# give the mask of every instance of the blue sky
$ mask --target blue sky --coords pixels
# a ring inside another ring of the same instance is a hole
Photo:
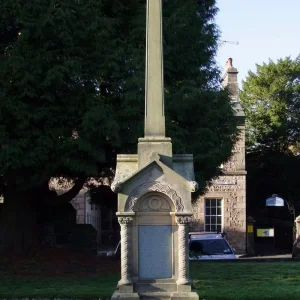
[[[227,43],[220,47],[218,53],[216,60],[221,69],[224,70],[224,65],[229,57],[233,58],[233,66],[237,68],[239,72],[238,79],[241,87],[241,81],[245,79],[249,70],[256,71],[255,63],[261,64],[269,61],[269,58],[275,61],[280,58],[288,56],[295,58],[300,54],[300,0],[218,0],[217,3],[219,10],[216,21],[222,33],[221,40],[234,41],[238,41],[239,45],[234,45]]]

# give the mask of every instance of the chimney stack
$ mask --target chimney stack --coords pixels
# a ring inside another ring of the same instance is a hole
[[[233,67],[232,60],[233,62],[232,58],[229,58],[226,63],[225,68],[225,72],[222,79],[222,83],[224,87],[228,87],[229,90],[231,95],[231,100],[232,106],[235,112],[235,116],[240,118],[241,120],[241,124],[244,124],[244,120],[245,116],[244,112],[240,104],[239,99],[239,90],[237,78],[238,71],[237,69]]]
[[[232,58],[229,58],[226,63],[225,66],[225,73],[223,76],[223,84],[224,88],[226,86],[228,87],[231,94],[231,97],[232,101],[237,101],[239,97],[238,98],[239,92],[237,77],[238,71],[237,69],[233,67]]]

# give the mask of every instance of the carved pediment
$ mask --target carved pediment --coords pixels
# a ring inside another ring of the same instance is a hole
[[[138,211],[145,212],[167,212],[172,210],[170,205],[168,201],[162,197],[158,195],[150,195],[142,199],[141,203],[138,208]]]
[[[184,205],[182,199],[178,195],[175,190],[174,190],[168,185],[163,184],[160,182],[155,181],[151,181],[140,185],[134,189],[128,197],[126,203],[125,207],[125,211],[129,212],[134,210],[135,205],[138,199],[139,199],[144,195],[149,192],[156,192],[161,193],[169,197],[172,202],[173,202],[175,207],[175,211],[180,212],[184,210]]]

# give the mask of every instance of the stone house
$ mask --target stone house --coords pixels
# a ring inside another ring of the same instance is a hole
[[[101,211],[99,206],[90,202],[90,197],[88,188],[84,186],[76,196],[72,199],[70,203],[75,211],[76,215],[76,224],[89,224],[93,226],[97,232],[97,244],[101,243]],[[62,178],[58,179],[59,178],[53,178],[50,182],[50,188],[56,191],[58,195],[63,194],[71,188],[71,184],[67,181],[62,180]]]
[[[97,233],[97,244],[101,243],[101,212],[100,207],[96,204],[91,204],[90,202],[90,198],[89,193],[87,189],[82,189],[79,193],[71,202],[72,206],[75,208],[76,212],[76,223],[79,224],[90,224],[96,229]]]
[[[74,199],[70,202],[76,211],[76,224],[90,224],[96,229],[97,233],[97,242],[98,246],[105,246],[109,245],[114,247],[119,240],[119,232],[120,230],[117,221],[116,212],[116,208],[109,207],[109,208],[99,206],[101,205],[91,203],[90,198],[89,190],[84,187]],[[116,229],[116,223],[118,227]]]
[[[232,66],[232,59],[228,59],[224,76],[223,77],[223,85],[228,87],[231,93],[231,101],[232,105],[235,110],[235,115],[239,120],[238,127],[240,131],[240,137],[233,150],[232,156],[229,161],[222,165],[223,175],[215,179],[212,184],[208,187],[206,194],[198,198],[194,205],[194,216],[193,223],[191,227],[191,231],[212,231],[225,232],[230,243],[239,253],[245,253],[246,249],[246,180],[245,159],[245,115],[241,107],[239,100],[239,91],[237,79],[238,70]]]

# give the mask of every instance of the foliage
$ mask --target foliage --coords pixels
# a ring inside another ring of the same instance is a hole
[[[137,138],[143,136],[144,102],[145,37],[145,0],[109,0],[97,1],[57,0],[28,2],[24,4],[22,0],[3,0],[0,4],[2,22],[0,26],[0,155],[1,180],[0,186],[5,197],[4,208],[11,212],[3,212],[5,222],[16,220],[16,215],[21,214],[25,220],[17,219],[24,224],[27,213],[36,210],[41,201],[54,203],[55,193],[49,192],[48,181],[54,177],[78,178],[70,193],[59,196],[60,201],[70,201],[78,192],[87,176],[99,177],[112,176],[117,153],[136,153]],[[208,181],[216,174],[221,163],[229,158],[236,135],[236,122],[230,105],[227,91],[221,89],[219,72],[214,61],[219,33],[214,21],[217,10],[214,0],[197,0],[190,2],[180,0],[170,1],[164,0],[164,47],[167,135],[173,138],[174,153],[194,153],[197,175],[203,189]],[[18,230],[15,224],[7,225],[7,236],[11,239]],[[28,226],[27,233],[34,232]],[[24,236],[18,242],[23,244]]]
[[[260,210],[266,217],[270,217],[272,212],[265,208],[265,200],[273,194],[277,194],[293,204],[296,208],[296,213],[298,216],[300,206],[299,199],[300,195],[299,182],[297,175],[300,167],[300,157],[289,154],[274,152],[251,152],[246,155],[247,173],[247,213],[254,216]],[[274,217],[281,219],[292,219],[292,216],[288,214],[288,210],[285,205],[283,213],[278,207],[274,213]]]
[[[231,149],[236,137],[236,119],[234,118],[227,91],[220,88],[220,74],[214,59],[216,52],[219,33],[214,21],[217,10],[214,1],[194,1],[188,3],[181,0],[163,2],[164,58],[165,106],[167,136],[172,138],[174,153],[194,153],[197,178],[201,185],[202,191],[209,180],[215,176],[221,163],[227,160],[231,154]],[[123,153],[136,152],[136,146],[137,138],[143,135],[144,107],[145,10],[144,1],[132,1],[128,3],[124,1],[108,1],[106,8],[110,17],[118,20],[114,31],[117,36],[106,42],[111,56],[118,59],[116,68],[105,68],[110,72],[103,77],[111,79],[105,81],[106,87],[118,114],[118,120],[122,125],[119,135],[122,139],[120,149]],[[116,39],[123,47],[115,47]]]
[[[165,1],[165,27],[164,44],[165,62],[165,88],[167,127],[167,133],[173,140],[174,149],[176,153],[193,153],[195,170],[197,179],[200,184],[200,193],[204,188],[208,181],[218,173],[220,165],[230,157],[233,144],[236,140],[236,118],[234,118],[227,91],[220,88],[220,74],[215,63],[214,57],[216,54],[219,32],[214,22],[214,18],[217,12],[215,1],[196,1],[188,3],[179,0],[175,1]]]
[[[101,42],[106,34],[105,28],[107,25],[102,15],[99,1],[47,1],[37,1],[33,4],[16,1],[1,1],[2,23],[1,33],[9,37],[1,45],[1,59],[0,82],[1,97],[0,106],[0,162],[2,174],[7,184],[15,184],[19,188],[26,189],[37,186],[48,181],[50,177],[62,175],[67,176],[92,175],[97,174],[97,163],[105,164],[105,145],[117,143],[117,124],[111,107],[101,95],[96,98],[96,84],[95,79],[100,77],[98,61],[101,57]],[[97,132],[92,132],[86,121],[96,117],[98,123]]]
[[[256,73],[250,71],[247,78],[243,83],[243,89],[240,94],[242,104],[246,114],[246,122],[248,150],[254,149],[264,151],[271,151],[287,153],[291,152],[291,147],[295,147],[300,139],[300,58],[293,60],[288,57],[284,59],[279,59],[276,63],[270,60],[268,64],[258,65]]]
[[[298,181],[295,175],[300,165],[299,149],[300,131],[300,58],[293,60],[289,57],[276,62],[270,61],[261,65],[256,66],[257,69],[255,73],[250,71],[247,78],[243,83],[243,89],[240,94],[242,105],[245,111],[246,117],[247,156],[246,158],[248,174],[247,183],[247,193],[249,201],[249,208],[254,209],[260,205],[264,206],[264,200],[272,194],[276,193],[295,204],[299,200],[300,191]]]
[[[1,29],[1,69],[0,74],[1,96],[0,162],[3,178],[25,188],[39,185],[54,176],[97,176],[105,167],[112,166],[116,152],[135,152],[137,139],[142,135],[144,107],[145,8],[145,2],[140,0],[122,1],[91,1],[87,3],[70,0],[60,1],[38,1],[33,4],[22,5],[19,0],[1,2],[3,17]],[[226,91],[220,91],[219,73],[214,60],[219,32],[213,22],[217,9],[214,1],[195,1],[191,4],[178,0],[164,2],[165,85],[167,125],[168,135],[173,138],[175,152],[195,153],[196,168],[203,184],[215,174],[219,165],[229,157],[234,138],[235,126]]]

